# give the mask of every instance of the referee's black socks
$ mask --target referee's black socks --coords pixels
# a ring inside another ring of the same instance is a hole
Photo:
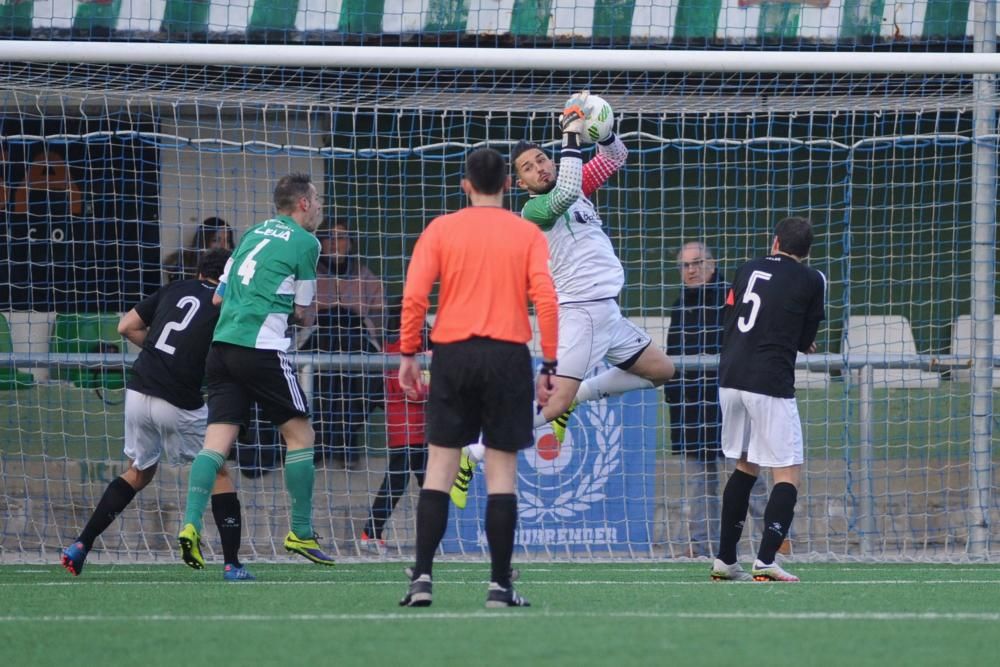
[[[770,564],[774,562],[775,555],[786,537],[794,516],[794,510],[797,499],[797,490],[795,486],[786,482],[774,484],[764,514],[764,531],[757,557],[763,564]]]
[[[449,492],[427,489],[421,489],[419,496],[417,511],[416,559],[414,569],[414,578],[424,574],[431,575],[434,555],[446,531],[450,497]]]
[[[736,469],[730,477],[724,490],[721,514],[720,539],[719,551],[717,557],[726,564],[732,564],[737,562],[737,546],[742,534],[749,506],[749,501],[752,489],[756,481],[757,477]]]
[[[491,581],[507,589],[511,588],[511,564],[517,517],[517,497],[513,494],[488,494],[485,517],[485,530],[491,558]]]

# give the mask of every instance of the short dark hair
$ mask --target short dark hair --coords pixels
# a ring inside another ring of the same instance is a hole
[[[502,155],[496,150],[489,148],[479,148],[470,152],[467,157],[465,167],[465,179],[469,181],[474,189],[481,194],[494,195],[502,192],[507,178],[507,169]]]
[[[199,259],[197,271],[198,275],[214,281],[218,281],[224,271],[225,265],[231,254],[231,250],[218,248],[204,252]]]
[[[310,192],[311,178],[307,173],[292,173],[280,178],[273,192],[273,202],[278,212],[293,210],[300,198],[309,196]]]
[[[198,228],[195,233],[193,244],[194,248],[200,250],[207,248],[209,238],[217,238],[223,235],[225,236],[229,247],[234,247],[234,237],[232,229],[225,220],[219,217],[212,216],[205,219]]]
[[[529,150],[536,149],[541,150],[541,148],[538,144],[524,140],[520,140],[514,147],[511,153],[510,161],[515,175],[517,174],[517,159],[525,152]]]
[[[780,251],[802,258],[808,257],[813,240],[812,224],[809,219],[802,217],[787,217],[778,222],[775,228],[775,235],[778,240],[778,247]]]
[[[350,235],[351,231],[348,227],[346,223],[337,221],[327,221],[316,234],[317,238],[324,238],[333,237],[338,230]]]

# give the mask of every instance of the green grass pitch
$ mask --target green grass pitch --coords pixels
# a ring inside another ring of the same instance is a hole
[[[488,610],[484,608],[486,564],[442,562],[435,567],[435,603],[427,609],[403,609],[396,605],[406,588],[401,563],[353,563],[324,568],[293,562],[286,564],[249,564],[259,582],[225,584],[218,564],[198,573],[179,565],[93,565],[75,579],[57,566],[7,565],[0,567],[0,641],[5,665],[58,665],[383,665],[387,667],[419,665],[797,665],[994,665],[1000,628],[1000,567],[990,565],[848,564],[787,564],[803,580],[800,584],[718,583],[708,580],[708,563],[641,562],[609,564],[531,563],[524,565],[518,588],[535,605],[528,609]]]

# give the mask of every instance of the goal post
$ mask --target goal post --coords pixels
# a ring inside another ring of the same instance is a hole
[[[213,44],[155,43],[71,41],[10,41],[0,41],[0,57],[9,61],[102,63],[124,65],[154,64],[230,66],[365,68],[427,68],[473,70],[504,70],[575,72],[593,71],[738,73],[755,72],[802,74],[811,73],[838,73],[953,74],[1000,73],[1000,54],[989,52],[963,53],[934,53],[835,51],[798,52],[790,59],[788,51],[757,51],[606,49],[600,50],[572,49],[480,48],[331,46],[267,44]]]
[[[18,562],[48,562],[78,533],[105,486],[123,468],[120,376],[135,352],[102,326],[161,285],[164,266],[212,216],[226,220],[237,236],[270,214],[273,181],[292,170],[312,173],[323,195],[327,224],[344,223],[353,243],[352,257],[378,274],[388,295],[399,295],[414,241],[431,218],[464,205],[458,182],[467,150],[485,144],[507,153],[522,138],[556,148],[556,113],[572,90],[587,86],[613,104],[630,161],[594,198],[626,273],[621,309],[663,345],[680,283],[675,254],[685,241],[701,240],[711,247],[725,279],[743,262],[766,251],[773,224],[786,214],[810,214],[819,232],[810,262],[829,277],[828,313],[817,342],[822,354],[800,361],[798,399],[806,436],[806,467],[791,542],[793,556],[816,559],[915,559],[951,561],[998,556],[987,527],[996,520],[997,455],[992,441],[995,291],[997,53],[909,53],[343,47],[338,46],[0,41],[0,145],[4,154],[3,314],[11,334],[0,345],[0,495],[7,520],[0,529],[0,559]],[[648,391],[584,407],[574,416],[569,447],[553,449],[545,431],[520,464],[518,558],[680,558],[689,556],[696,505],[712,505],[685,457],[673,454],[662,391]],[[370,557],[357,540],[386,467],[384,412],[376,395],[365,396],[360,421],[331,408],[320,374],[381,376],[395,360],[373,352],[330,356],[306,343],[295,355],[303,384],[312,388],[321,456],[314,499],[317,530],[341,559]],[[279,443],[267,426],[254,424],[234,455],[244,513],[244,553],[253,558],[279,558],[287,520]],[[187,468],[162,465],[157,479],[97,544],[94,562],[169,561],[184,504]],[[468,510],[451,510],[447,555],[482,558],[482,475],[477,475]],[[388,558],[412,555],[414,482],[387,527]],[[336,456],[348,424],[357,456],[347,469]],[[715,359],[684,359],[681,366],[712,368]],[[515,190],[506,203],[518,210],[526,196]],[[214,530],[207,520],[206,551],[213,556]],[[759,516],[752,517],[747,538],[758,538]]]

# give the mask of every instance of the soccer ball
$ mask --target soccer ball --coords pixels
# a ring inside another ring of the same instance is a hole
[[[601,97],[591,94],[587,98],[583,111],[585,115],[584,130],[580,138],[582,144],[591,144],[607,138],[612,132],[614,125],[614,114],[611,106]]]

